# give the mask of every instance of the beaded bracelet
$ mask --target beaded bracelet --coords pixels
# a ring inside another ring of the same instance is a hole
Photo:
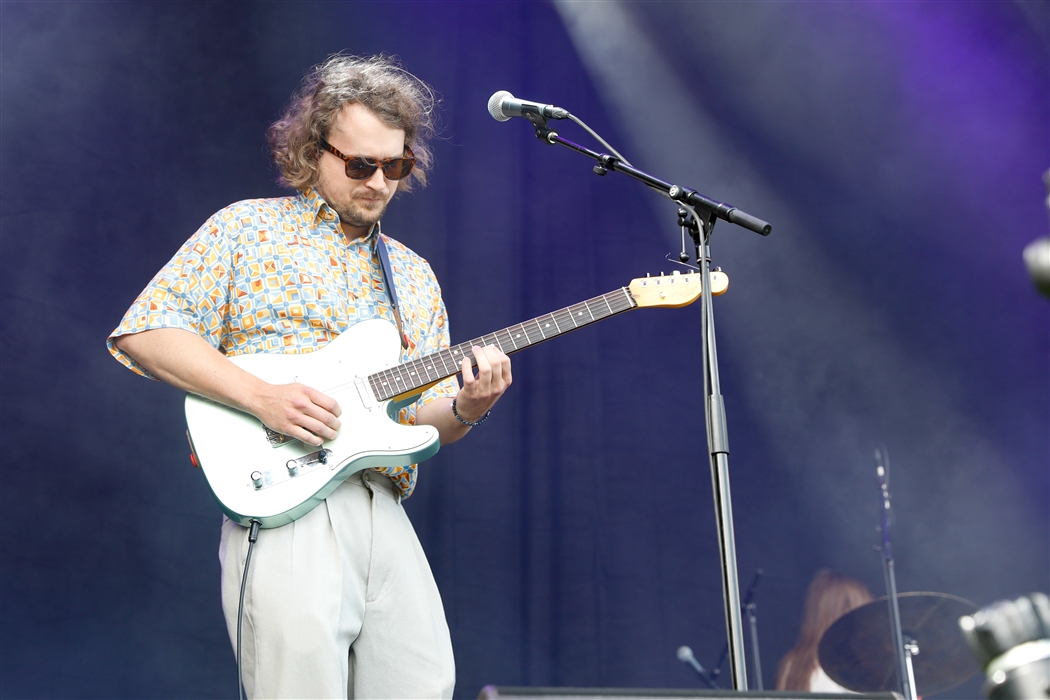
[[[470,427],[475,427],[480,425],[487,420],[492,410],[487,410],[483,416],[478,420],[473,422],[466,420],[459,415],[456,408],[457,399],[455,397],[451,404],[452,413],[459,422]]]

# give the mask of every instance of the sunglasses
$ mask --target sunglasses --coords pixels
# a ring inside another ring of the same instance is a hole
[[[397,158],[383,159],[375,159],[363,157],[351,157],[345,155],[322,138],[320,142],[323,148],[345,162],[345,173],[348,178],[355,180],[366,180],[373,176],[378,169],[382,169],[385,177],[391,180],[399,180],[408,176],[415,164],[415,158],[410,148],[406,145],[404,151],[405,155]]]

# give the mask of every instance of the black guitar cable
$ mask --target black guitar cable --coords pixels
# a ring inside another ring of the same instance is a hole
[[[238,688],[240,700],[244,700],[244,694],[241,659],[241,647],[244,601],[245,592],[253,547],[258,538],[261,522],[253,519],[248,537],[249,543],[242,580],[240,592],[237,625],[237,644],[236,655],[238,671]]]

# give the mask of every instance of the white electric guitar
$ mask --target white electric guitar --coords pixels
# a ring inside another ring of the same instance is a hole
[[[382,318],[359,322],[318,351],[304,354],[249,354],[229,358],[238,366],[270,383],[302,382],[337,400],[342,409],[340,435],[319,448],[273,431],[252,415],[188,393],[185,408],[191,447],[213,493],[226,515],[244,526],[257,519],[265,529],[285,525],[309,512],[350,475],[365,468],[409,465],[429,458],[439,450],[438,432],[433,426],[406,426],[395,421],[398,409],[414,400],[423,390],[461,371],[461,361],[466,356],[476,366],[470,348],[492,344],[509,354],[603,319],[638,307],[679,307],[692,303],[702,294],[700,273],[675,274],[634,279],[628,286],[581,303],[399,365],[401,347],[397,329]],[[728,276],[716,271],[711,274],[713,295],[721,294],[728,288]]]

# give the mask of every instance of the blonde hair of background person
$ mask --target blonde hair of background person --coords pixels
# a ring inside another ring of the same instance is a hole
[[[819,669],[818,646],[825,631],[839,618],[850,611],[872,601],[873,596],[864,584],[856,579],[824,569],[818,572],[810,583],[803,612],[803,620],[798,640],[793,648],[782,659],[777,673],[776,690],[810,691],[813,673]]]

